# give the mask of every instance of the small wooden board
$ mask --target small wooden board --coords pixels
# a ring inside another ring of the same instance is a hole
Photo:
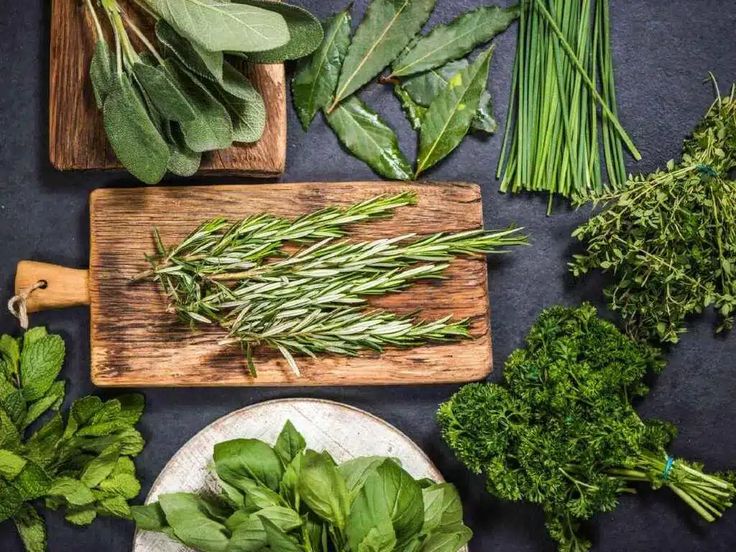
[[[50,161],[58,170],[81,169],[117,169],[121,168],[106,139],[101,114],[96,106],[88,76],[89,63],[94,49],[95,34],[92,20],[83,2],[72,0],[52,0],[51,23],[49,112],[49,139]],[[284,171],[286,152],[286,116],[284,68],[282,64],[246,66],[242,67],[264,98],[267,114],[266,128],[261,139],[254,144],[239,144],[228,149],[204,155],[200,171],[209,174],[230,174],[271,177],[280,175]],[[145,31],[150,32],[150,18],[142,16],[129,0],[120,2]]]

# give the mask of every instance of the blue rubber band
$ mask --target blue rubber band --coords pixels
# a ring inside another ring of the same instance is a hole
[[[667,461],[662,474],[662,480],[667,481],[671,471],[674,465],[675,459],[674,457],[667,455]]]
[[[709,165],[700,163],[702,164],[697,164],[697,169],[703,174],[713,177],[717,177],[718,175],[714,168]]]

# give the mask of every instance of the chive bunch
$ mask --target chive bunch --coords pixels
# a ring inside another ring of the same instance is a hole
[[[638,161],[640,154],[618,119],[611,47],[609,0],[524,0],[521,4],[519,34],[512,86],[512,96],[501,158],[497,172],[502,192],[545,191],[563,196],[581,199],[604,188],[602,165],[605,163],[609,186],[615,189],[626,182],[624,146]]]

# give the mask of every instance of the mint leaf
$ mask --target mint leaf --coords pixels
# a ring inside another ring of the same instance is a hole
[[[54,480],[47,492],[50,496],[58,496],[64,498],[69,504],[77,506],[82,506],[93,503],[96,500],[90,488],[80,481],[73,478],[64,476]]]
[[[23,395],[26,401],[31,402],[41,398],[49,389],[60,372],[65,354],[65,344],[59,335],[45,335],[31,340],[26,339],[26,343],[23,348],[20,359],[20,379]]]
[[[50,409],[58,410],[62,403],[65,395],[65,381],[55,381],[51,386],[44,397],[33,403],[29,406],[20,426],[22,431],[26,428],[47,411]]]
[[[104,480],[109,477],[116,466],[119,458],[119,446],[114,445],[105,451],[88,463],[81,473],[80,481],[90,488],[96,487]]]
[[[24,504],[15,515],[13,519],[17,529],[25,548],[26,552],[46,552],[46,528],[43,520],[33,506],[29,504]]]
[[[11,481],[16,478],[26,465],[27,460],[8,450],[4,449],[0,449],[0,476],[9,481]]]

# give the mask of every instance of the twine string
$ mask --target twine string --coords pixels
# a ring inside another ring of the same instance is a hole
[[[672,470],[675,462],[675,458],[673,456],[667,455],[667,460],[664,468],[662,474],[662,480],[667,481]]]
[[[44,280],[39,280],[33,285],[19,291],[19,293],[11,298],[8,302],[8,309],[13,316],[18,319],[20,325],[23,330],[27,330],[29,323],[27,307],[28,299],[32,293],[39,289],[43,289],[47,287],[48,283]]]

